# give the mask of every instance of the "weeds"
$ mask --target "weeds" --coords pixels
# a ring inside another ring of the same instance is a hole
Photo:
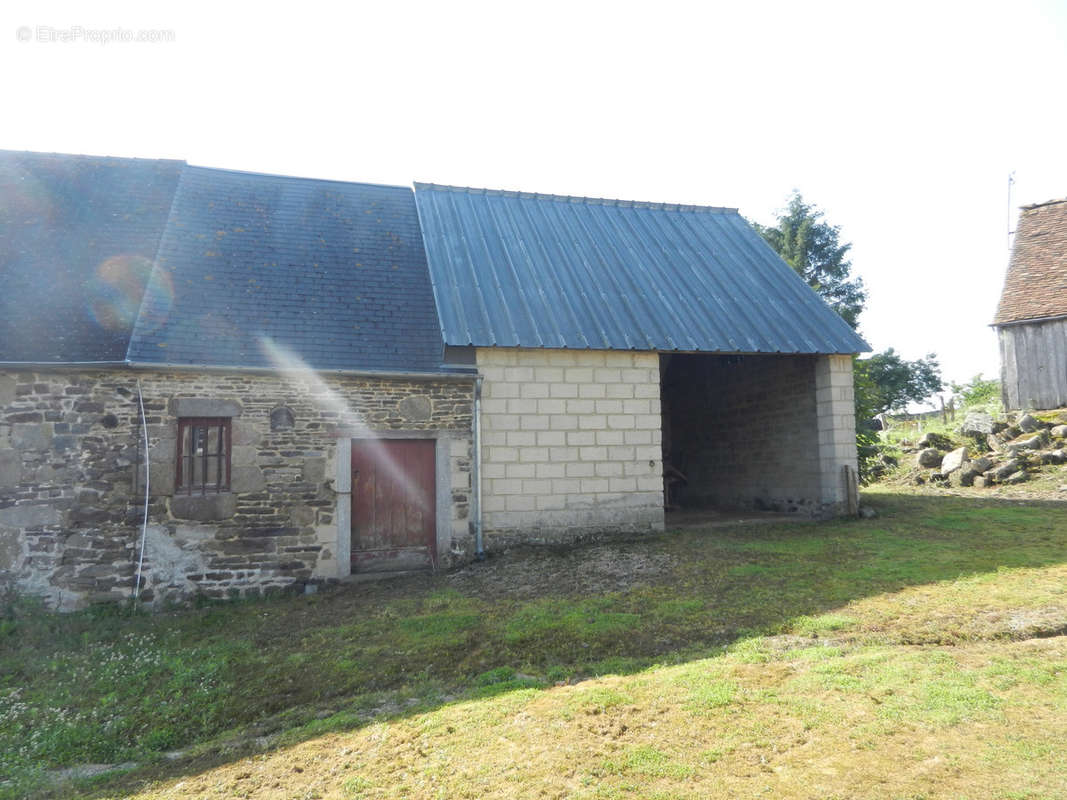
[[[115,607],[56,616],[25,600],[8,604],[0,637],[0,773],[10,777],[0,796],[48,794],[49,769],[77,764],[134,761],[167,771],[162,754],[179,748],[220,755],[262,735],[289,748],[322,736],[354,736],[351,773],[337,779],[338,797],[419,796],[463,796],[459,786],[496,786],[488,776],[442,771],[439,760],[404,767],[405,778],[391,778],[375,764],[408,759],[406,747],[369,759],[374,736],[430,738],[421,751],[466,762],[476,746],[492,761],[513,746],[535,754],[500,773],[551,782],[574,769],[554,760],[560,746],[582,760],[570,791],[575,796],[715,796],[691,785],[717,765],[756,773],[819,739],[852,752],[876,752],[922,735],[955,736],[969,726],[989,737],[1010,730],[1027,742],[1013,756],[970,740],[970,747],[1006,776],[1024,762],[1050,780],[1048,738],[1061,730],[1049,719],[1067,718],[1067,660],[1052,637],[1037,651],[1028,638],[1053,635],[1066,624],[1067,528],[1061,507],[880,494],[869,498],[881,515],[873,521],[780,525],[669,534],[629,546],[660,557],[668,571],[617,590],[563,591],[528,600],[502,584],[458,591],[447,576],[344,589],[311,597],[210,604],[153,615]],[[537,568],[552,571],[556,554],[540,554]],[[525,796],[518,793],[486,788],[485,796]],[[557,558],[583,558],[579,550]]]

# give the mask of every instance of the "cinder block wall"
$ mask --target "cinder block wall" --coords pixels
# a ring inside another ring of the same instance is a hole
[[[501,541],[562,541],[593,533],[659,530],[663,528],[659,355],[615,351],[478,348],[477,365],[483,377],[482,436],[483,523],[489,548]]]
[[[683,508],[713,507],[796,512],[821,516],[838,512],[846,496],[840,468],[846,464],[856,467],[855,434],[852,401],[851,356],[722,356],[673,356],[665,380],[664,401],[668,408],[671,462],[685,473],[690,482],[677,493]]]
[[[851,355],[830,355],[818,357],[815,367],[815,377],[821,486],[821,512],[826,515],[850,513],[848,498],[850,493],[847,479],[843,473],[847,466],[854,477],[857,473],[858,463],[856,440],[853,365]],[[853,482],[852,491],[857,490]]]

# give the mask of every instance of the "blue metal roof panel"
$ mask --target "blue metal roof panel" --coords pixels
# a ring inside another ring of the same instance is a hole
[[[870,348],[763,240],[734,209],[630,202],[416,184],[415,194],[443,336],[447,345],[468,346],[770,353],[856,353]]]

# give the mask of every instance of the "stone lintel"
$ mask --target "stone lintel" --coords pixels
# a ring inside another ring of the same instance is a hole
[[[170,411],[172,415],[179,417],[240,417],[243,411],[241,404],[234,400],[207,398],[175,397],[170,400]]]

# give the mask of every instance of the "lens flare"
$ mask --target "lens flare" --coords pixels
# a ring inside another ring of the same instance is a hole
[[[292,351],[267,336],[260,335],[259,342],[262,351],[278,371],[293,381],[305,385],[309,395],[320,408],[337,415],[341,426],[359,430],[357,438],[366,441],[374,454],[375,460],[397,484],[401,485],[407,497],[418,498],[417,505],[420,511],[430,512],[429,504],[423,501],[411,477],[401,469],[392,456],[382,444],[379,436],[367,427],[366,422],[360,413],[350,407],[343,397],[328,386],[315,370]]]
[[[113,331],[127,330],[132,326],[140,307],[142,298],[151,273],[152,265],[148,259],[134,255],[119,255],[107,259],[98,265],[94,275],[86,287],[86,302],[93,318],[103,328]]]
[[[170,272],[157,265],[151,274],[137,320],[138,331],[141,336],[154,332],[163,326],[169,319],[171,310],[175,300],[175,292]]]

